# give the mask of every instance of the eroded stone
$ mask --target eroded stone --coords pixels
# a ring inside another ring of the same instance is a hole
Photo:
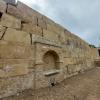
[[[15,29],[8,28],[4,36],[4,40],[12,42],[16,42],[17,44],[17,42],[25,44],[31,44],[31,41],[30,34],[26,32],[17,30]]]
[[[23,24],[22,26],[22,30],[28,32],[32,34],[34,34],[42,36],[42,28],[38,26],[30,24]]]
[[[12,28],[19,29],[21,28],[21,20],[16,18],[13,16],[7,14],[3,14],[3,16],[2,16],[0,24],[3,26]]]
[[[2,13],[6,12],[6,8],[7,8],[6,2],[5,2],[2,0],[0,0],[0,12]]]

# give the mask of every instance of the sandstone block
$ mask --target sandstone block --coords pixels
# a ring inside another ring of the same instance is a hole
[[[2,16],[0,24],[3,26],[12,28],[19,29],[21,28],[21,20],[18,19],[12,16],[7,14],[3,14],[3,16]]]
[[[67,40],[71,37],[71,33],[67,30],[65,30],[64,34],[65,32],[65,39]]]
[[[43,19],[38,19],[38,26],[39,26],[44,29],[48,29],[47,28],[45,21],[41,20]]]
[[[64,32],[61,32],[59,35],[59,40],[61,43],[65,43],[66,41]]]
[[[1,25],[0,26],[0,39],[1,39],[3,35],[6,30],[6,28]]]
[[[14,5],[16,4],[16,0],[4,0],[6,3]]]
[[[12,5],[8,4],[7,13],[14,16],[18,18],[19,18],[23,17],[21,15],[21,13],[19,9],[16,9],[18,8]]]
[[[0,78],[4,78],[6,75],[6,73],[2,70],[0,68]]]
[[[33,65],[30,65],[33,63],[30,63],[31,61],[23,59],[7,59],[9,60],[4,59],[3,66],[1,70],[1,71],[5,73],[4,77],[18,76],[19,74],[19,76],[22,75],[28,74],[29,71],[28,68]]]
[[[23,8],[22,10],[19,6],[18,8],[12,5],[8,4],[7,13],[12,15],[20,19],[24,22],[29,22],[35,25],[37,25],[37,17],[34,15],[29,16],[27,13],[27,11],[26,13]],[[25,9],[27,9],[26,7]]]
[[[76,72],[77,70],[76,71],[76,66],[71,64],[72,65],[68,65],[68,72],[71,74]]]
[[[32,34],[34,34],[42,36],[42,28],[41,27],[30,24],[23,24],[22,26],[22,30],[28,32]]]
[[[8,59],[6,58],[11,59],[28,59],[32,60],[34,58],[33,51],[34,53],[34,49],[30,46],[17,45],[15,44],[16,45],[12,44],[0,44],[0,58],[4,59]]]
[[[43,72],[36,72],[36,80],[35,78],[36,83],[37,83],[35,88],[37,89],[49,86],[49,81],[48,83],[49,80],[44,76]]]
[[[27,6],[19,1],[18,0],[17,8],[20,12],[20,13],[19,17],[20,15],[22,19],[25,19],[23,20],[29,22],[34,23],[38,20],[36,20],[36,11],[35,11],[31,8]],[[36,23],[36,24],[37,24],[38,23]],[[35,22],[34,22],[34,21],[35,21]]]
[[[1,13],[6,12],[7,5],[6,4],[3,0],[0,0],[0,12],[3,12]]]
[[[8,70],[10,71],[6,72],[7,77],[15,76],[28,74],[28,67],[27,69],[28,65],[27,67],[26,63],[23,63],[19,64],[15,64],[8,66],[10,68]],[[5,70],[7,70],[6,68]]]
[[[30,44],[31,42],[30,35],[28,33],[21,31],[19,31],[15,29],[8,28],[4,36],[4,40],[12,42],[16,42],[17,44],[17,42],[25,44]]]
[[[43,35],[46,39],[50,40],[59,41],[58,36],[58,34],[51,31],[45,30],[43,30]]]
[[[73,58],[65,58],[64,61],[64,63],[68,65],[73,64],[74,64]]]
[[[3,68],[3,61],[4,60],[0,59],[0,69]]]
[[[54,25],[55,23],[55,22],[48,18],[49,17],[43,16],[43,20],[47,23],[46,24]]]
[[[60,34],[60,33],[64,32],[64,29],[59,27],[59,26],[56,25],[58,24],[47,24],[47,30],[51,31],[51,30],[56,33]]]
[[[2,79],[4,78],[0,79],[0,92],[1,96],[0,94],[0,99],[6,97],[8,97],[12,95],[19,94],[18,92],[21,92],[26,89],[30,89],[31,88],[32,89],[34,85],[33,82],[34,77],[33,73],[29,74],[20,76],[13,77],[9,77]]]

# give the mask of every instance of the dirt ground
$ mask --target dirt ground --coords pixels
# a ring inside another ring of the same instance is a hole
[[[63,82],[62,83],[50,88],[51,87],[47,88],[41,89],[37,91],[27,90],[22,93],[15,95],[17,96],[12,96],[7,98],[1,99],[4,100],[100,100],[100,67],[98,67],[96,68],[79,75],[75,76],[71,78],[67,79]]]

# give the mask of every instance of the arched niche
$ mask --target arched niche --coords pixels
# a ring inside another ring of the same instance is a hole
[[[46,71],[53,70],[54,69],[55,70],[60,68],[59,62],[59,58],[58,54],[54,51],[52,50],[50,50],[46,52],[43,56],[43,67],[44,65],[43,70]]]

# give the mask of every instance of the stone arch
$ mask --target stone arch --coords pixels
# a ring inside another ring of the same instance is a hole
[[[59,58],[58,54],[54,51],[52,50],[50,50],[46,52],[43,57],[43,66],[44,66],[43,70],[46,71],[55,69],[59,69],[60,65],[59,64]]]

